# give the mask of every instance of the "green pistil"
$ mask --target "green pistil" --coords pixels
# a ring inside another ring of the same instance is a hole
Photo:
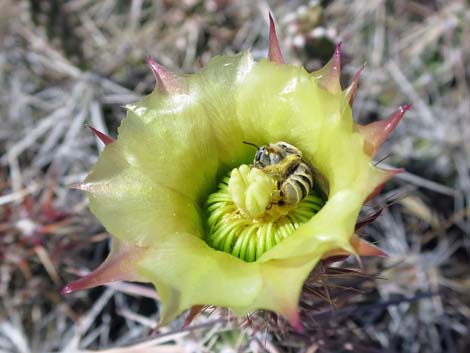
[[[232,171],[230,177],[225,177],[218,187],[218,191],[209,196],[207,202],[209,233],[206,239],[207,243],[215,249],[229,253],[248,262],[256,261],[267,251],[294,233],[296,229],[313,217],[324,205],[324,200],[312,192],[297,204],[281,206],[270,202],[272,193],[276,191],[276,183],[259,171],[243,165]]]

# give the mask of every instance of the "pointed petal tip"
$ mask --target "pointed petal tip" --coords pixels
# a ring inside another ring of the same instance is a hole
[[[154,60],[150,55],[147,55],[146,58],[147,65],[148,65],[154,75],[154,76],[159,84],[161,80],[161,75],[164,68],[155,61]]]
[[[377,252],[371,256],[381,257],[385,258],[389,257],[388,253],[387,253],[381,249],[379,248],[377,248]]]
[[[73,183],[75,184],[70,184],[69,187],[71,189],[77,190],[81,190],[81,183]]]
[[[303,334],[305,331],[304,327],[300,319],[300,315],[296,315],[298,316],[292,322],[291,320],[289,321],[294,330],[299,334]]]
[[[167,69],[163,66],[154,61],[152,57],[149,54],[146,58],[147,63],[151,70],[157,82],[157,87],[164,93],[178,93],[182,91],[182,87],[177,81],[174,73]]]
[[[94,284],[92,273],[69,283],[62,289],[61,293],[62,295],[66,295],[80,290],[87,289],[100,285],[101,283]]]
[[[401,106],[400,105],[399,109],[403,114],[411,108],[413,106],[410,104],[406,104]]]
[[[402,167],[400,168],[396,168],[398,169],[391,170],[392,176],[406,172],[406,169]]]
[[[368,202],[380,193],[387,182],[395,176],[406,171],[404,168],[400,168],[396,169],[388,170],[381,169],[379,170],[383,173],[378,184],[365,200],[364,204]]]
[[[166,70],[162,66],[155,61],[154,60],[149,54],[148,56],[147,54],[146,59],[147,64],[158,81],[159,79],[160,81],[160,77],[162,70]]]
[[[268,13],[270,24],[271,27],[275,26],[274,25],[274,20],[272,14],[272,13],[270,10]]]
[[[406,104],[401,106],[390,115],[387,119],[378,122],[376,123],[381,123],[383,124],[384,132],[387,133],[386,137],[390,136],[389,135],[394,129],[400,121],[406,112],[407,111],[411,108],[411,104]]]
[[[152,69],[152,68],[156,63],[151,56],[152,55],[146,55],[146,61],[149,67]]]
[[[113,240],[111,251],[106,259],[98,268],[84,276],[73,281],[68,284],[62,289],[61,294],[68,294],[80,290],[93,288],[99,286],[118,281],[133,281],[138,279],[138,276],[136,268],[138,259],[142,258],[146,251],[146,248],[138,247],[134,245],[128,244],[123,245],[117,241]]]
[[[358,84],[359,79],[362,73],[366,66],[364,63],[358,70],[355,74],[353,78],[353,82],[357,84]]]
[[[388,257],[388,254],[378,247],[356,236],[351,240],[351,242],[356,252],[359,256],[366,257]]]
[[[94,287],[100,284],[97,284],[93,285],[93,281],[91,281],[92,277],[94,277],[90,274],[83,277],[73,281],[67,284],[61,291],[61,295],[66,295],[77,291]]]
[[[387,169],[382,169],[378,168],[381,173],[383,173],[380,179],[379,186],[385,184],[386,182],[390,180],[397,175],[405,172],[406,171],[405,168]]]
[[[334,54],[332,58],[333,62],[333,68],[339,72],[341,68],[340,69],[341,64],[342,48],[342,41],[339,41],[336,46],[335,49]]]
[[[335,55],[340,58],[341,57],[342,49],[342,41],[339,41],[336,46],[335,49]]]
[[[383,180],[381,181],[384,183],[388,181],[394,177],[395,176],[402,173],[406,172],[405,168],[397,168],[395,169],[388,169],[390,170],[381,169],[382,172],[384,172]]]
[[[182,327],[184,329],[188,327],[193,321],[197,315],[198,315],[204,310],[205,306],[203,305],[196,305],[192,307],[191,308],[188,314],[188,315],[185,320]]]
[[[360,76],[365,68],[366,67],[366,63],[363,63],[354,76],[353,81],[358,81]]]
[[[318,80],[321,87],[334,94],[341,92],[340,76],[341,72],[341,62],[342,42],[340,41],[336,46],[333,54],[330,60],[320,69],[312,73]]]
[[[283,312],[284,319],[285,317],[291,326],[296,332],[300,334],[304,333],[304,327],[301,321],[300,312],[299,313],[299,309],[296,305],[295,309],[294,307],[290,307]]]
[[[76,183],[71,185],[68,187],[75,190],[86,191],[91,191],[92,189],[92,184],[90,183]]]
[[[359,82],[359,79],[362,73],[365,68],[365,64],[363,64],[355,74],[353,78],[352,82],[346,91],[346,96],[348,100],[350,106],[352,107],[355,99]]]
[[[284,60],[282,54],[279,43],[275,25],[271,12],[269,12],[269,20],[270,24],[269,35],[268,56],[268,60],[277,64],[283,64]]]
[[[106,145],[113,143],[115,140],[112,138],[103,133],[96,129],[92,126],[88,124],[84,125],[89,128],[95,135],[96,136]]]
[[[68,285],[67,285],[61,290],[60,294],[62,295],[66,295],[69,294],[73,292],[73,289]]]
[[[69,186],[70,189],[78,190],[82,190],[82,183],[75,183],[70,185]]]
[[[360,132],[365,136],[366,142],[365,146],[365,150],[370,156],[374,156],[380,147],[391,134],[394,130],[403,117],[406,112],[411,108],[411,104],[407,104],[401,106],[396,110],[386,119],[371,123],[363,126],[359,125],[356,126],[359,132]]]

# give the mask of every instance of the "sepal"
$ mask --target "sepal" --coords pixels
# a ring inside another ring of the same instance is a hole
[[[375,187],[371,193],[369,194],[364,203],[368,202],[380,193],[386,183],[396,175],[405,172],[405,169],[403,168],[388,170],[377,168],[378,173],[377,174],[377,181],[374,182]]]
[[[110,144],[114,142],[114,139],[101,132],[90,125],[86,125],[102,142],[106,145]]]
[[[166,94],[175,93],[182,93],[184,90],[182,85],[178,82],[177,77],[174,73],[167,69],[163,66],[154,61],[149,55],[147,58],[147,63],[152,71],[157,82],[157,89],[160,89],[161,92]]]
[[[406,111],[410,109],[411,105],[403,105],[398,108],[389,118],[368,124],[369,125],[356,125],[357,131],[364,135],[365,139],[365,143],[364,148],[365,152],[372,157],[374,156],[380,147],[394,130],[402,118]]]
[[[105,261],[96,269],[89,274],[68,284],[62,289],[61,294],[68,294],[80,290],[87,289],[113,282],[118,281],[137,281],[143,279],[137,275],[136,266],[137,260],[141,258],[146,252],[146,248],[124,243],[117,240],[113,239],[111,250]]]
[[[336,47],[332,57],[325,66],[320,69],[316,71],[312,72],[312,74],[318,81],[320,86],[331,93],[335,94],[341,92],[340,76],[341,66],[341,52],[342,44],[343,43],[339,42]]]
[[[269,18],[270,26],[269,35],[268,58],[269,61],[279,64],[283,64],[284,60],[282,54],[279,44],[278,37],[276,31],[275,24],[272,16],[270,12],[269,14]]]
[[[344,260],[352,255],[360,257],[384,257],[388,256],[384,251],[367,241],[354,234],[349,241],[351,247],[351,251],[347,251],[343,249],[338,249],[325,253],[323,257],[322,256],[322,261],[328,264]]]
[[[353,80],[349,87],[345,90],[345,95],[348,102],[351,107],[353,106],[354,100],[356,96],[359,80],[360,76],[365,68],[365,63],[356,73],[353,78]]]
[[[362,239],[356,235],[355,235],[351,238],[350,242],[352,245],[355,251],[359,256],[364,257],[387,257],[388,255],[382,250],[376,246]]]

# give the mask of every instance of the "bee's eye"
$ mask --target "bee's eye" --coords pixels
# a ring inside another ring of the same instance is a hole
[[[265,147],[263,147],[257,150],[255,157],[255,162],[263,163],[262,159],[263,160],[264,159],[266,152],[266,151]]]
[[[279,152],[275,152],[270,148],[265,146],[260,148],[259,148],[255,156],[254,163],[257,167],[264,167],[275,164],[280,163],[280,162],[283,158],[283,157]]]

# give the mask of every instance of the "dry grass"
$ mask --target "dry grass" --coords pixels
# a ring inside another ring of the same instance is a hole
[[[183,1],[117,0],[24,1],[0,0],[0,262],[0,352],[51,352],[190,352],[470,352],[469,250],[470,216],[470,11],[465,0],[437,1],[310,1],[269,1],[187,0]],[[68,187],[82,180],[97,158],[101,145],[83,126],[87,122],[113,137],[124,114],[121,106],[149,92],[155,83],[143,60],[147,54],[177,72],[191,72],[203,66],[210,57],[251,48],[256,59],[265,56],[267,44],[267,13],[270,8],[276,18],[285,55],[290,62],[303,64],[310,70],[318,67],[330,56],[334,43],[343,39],[345,81],[366,61],[354,110],[356,118],[362,123],[384,117],[400,104],[410,103],[414,105],[378,157],[385,164],[405,167],[408,172],[398,177],[366,211],[390,204],[376,222],[362,230],[391,256],[385,261],[368,260],[362,269],[373,277],[327,275],[328,287],[310,287],[302,303],[302,313],[308,334],[298,335],[266,312],[247,321],[234,319],[224,310],[202,313],[190,327],[181,330],[183,319],[155,331],[160,308],[157,295],[147,286],[122,283],[61,298],[58,292],[65,282],[97,266],[107,252],[108,236],[89,212],[83,194]]]

